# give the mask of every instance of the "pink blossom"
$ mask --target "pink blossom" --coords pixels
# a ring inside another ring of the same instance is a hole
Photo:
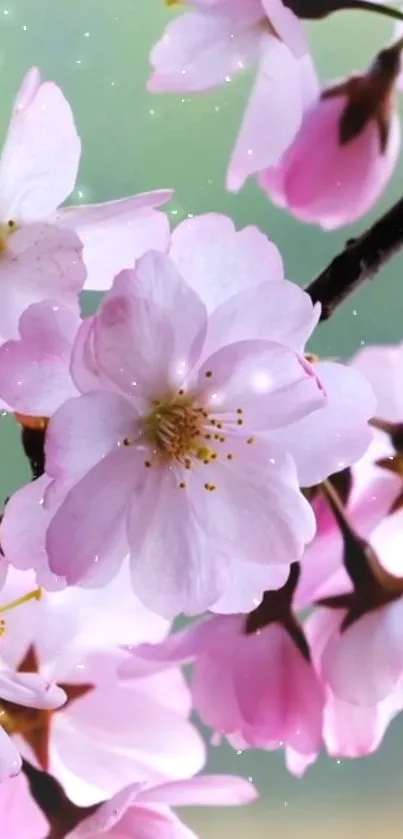
[[[128,584],[127,570],[123,569],[120,575],[99,593],[71,589],[42,594],[39,602],[26,603],[18,610],[8,612],[6,631],[0,644],[1,662],[7,665],[10,675],[1,679],[0,695],[13,702],[18,700],[29,706],[36,704],[25,699],[32,680],[51,679],[64,689],[53,689],[68,699],[65,706],[53,714],[30,716],[17,712],[14,705],[6,707],[5,728],[13,734],[13,753],[17,771],[20,763],[17,750],[36,767],[46,769],[62,784],[69,798],[80,806],[90,805],[112,795],[135,778],[142,782],[159,782],[169,778],[189,777],[200,769],[204,761],[204,747],[201,739],[187,718],[191,710],[189,691],[179,671],[121,682],[116,671],[128,655],[119,645],[135,645],[141,641],[160,641],[168,629],[166,621],[150,613],[136,600]],[[33,586],[33,574],[11,569],[2,596],[13,599]],[[48,708],[61,703],[46,699]],[[11,687],[6,695],[3,681]],[[28,675],[20,673],[21,668],[31,671]]]
[[[228,219],[208,215],[179,226],[172,238],[170,258],[152,252],[139,260],[135,270],[123,272],[103,300],[98,314],[84,323],[76,340],[72,370],[74,381],[82,396],[69,401],[53,416],[47,434],[47,485],[24,487],[7,506],[1,536],[8,560],[26,569],[28,557],[44,567],[48,555],[51,570],[73,584],[90,580],[97,585],[117,571],[120,558],[130,551],[132,582],[139,597],[153,609],[167,615],[199,612],[219,601],[222,611],[239,610],[239,595],[233,605],[221,599],[234,585],[236,569],[251,580],[245,608],[269,585],[282,585],[284,574],[272,576],[273,566],[289,567],[312,537],[312,514],[297,485],[314,483],[360,456],[370,438],[366,420],[373,414],[373,396],[358,373],[333,363],[312,368],[300,353],[319,316],[305,292],[281,279],[281,262],[274,246],[252,227],[236,234]],[[36,549],[21,557],[21,504],[27,532],[42,534]],[[351,397],[357,405],[352,419]]]
[[[278,164],[261,172],[259,176],[260,186],[273,201],[302,221],[320,224],[325,229],[332,229],[352,222],[364,215],[376,202],[394,171],[400,148],[400,128],[398,115],[393,103],[397,66],[383,65],[380,59],[384,51],[366,75],[351,77],[342,82],[335,82],[320,93],[307,109],[300,128]]]
[[[250,65],[257,64],[257,76],[247,105],[238,137],[231,159],[227,175],[228,188],[235,191],[240,189],[248,177],[267,166],[276,164],[298,130],[305,106],[316,93],[316,84],[301,23],[280,0],[196,0],[187,5],[195,7],[169,23],[161,40],[153,47],[150,58],[153,70],[148,82],[148,89],[154,92],[199,91],[223,85]]]
[[[187,661],[194,661],[191,685],[193,704],[201,719],[218,737],[226,736],[234,748],[276,749],[282,747],[296,755],[301,762],[309,763],[319,750],[322,742],[322,728],[324,691],[309,661],[309,651],[306,645],[298,646],[303,634],[295,640],[286,626],[277,619],[255,632],[248,633],[245,615],[221,616],[217,615],[187,628],[158,645],[142,645],[133,651],[132,660],[123,664],[123,674],[148,673]]]
[[[0,784],[0,816],[2,835],[8,839],[45,839],[49,832],[49,825],[42,812],[31,797],[26,779],[21,772],[17,777],[6,780]]]
[[[252,784],[239,777],[224,775],[206,775],[187,780],[183,780],[151,786],[134,784],[123,789],[68,834],[67,839],[97,839],[102,836],[112,839],[119,839],[124,836],[140,839],[195,839],[195,834],[180,821],[170,808],[178,806],[237,806],[250,803],[258,796]]]
[[[53,234],[54,250],[63,252],[68,246],[74,247],[77,239],[70,230],[76,231],[84,245],[84,259],[88,274],[87,288],[104,288],[109,286],[115,273],[151,247],[165,249],[168,240],[169,226],[166,217],[154,209],[171,198],[171,191],[159,191],[98,205],[71,207],[58,209],[74,189],[80,158],[81,146],[71,109],[61,90],[53,82],[42,82],[39,70],[33,66],[24,79],[16,99],[7,136],[0,160],[0,248],[3,252],[0,277],[7,269],[7,253],[26,251],[26,257],[20,256],[14,272],[25,294],[26,262],[38,264],[37,272],[43,284],[47,278],[49,290],[48,297],[60,299],[57,271],[44,261],[43,247],[28,253],[27,238],[31,243],[43,235],[44,222],[57,225]],[[32,295],[19,310],[19,314],[28,304],[37,300],[34,286]],[[16,299],[15,283],[8,276],[8,282]],[[79,290],[85,279],[81,272],[81,284]],[[1,312],[5,308],[2,300]],[[14,337],[8,332],[6,337]],[[3,331],[0,323],[0,336]]]

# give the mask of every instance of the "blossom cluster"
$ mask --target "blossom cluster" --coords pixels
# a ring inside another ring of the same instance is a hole
[[[207,752],[191,712],[212,732],[214,743],[225,738],[234,749],[283,750],[288,771],[300,777],[324,749],[331,756],[360,757],[377,749],[391,720],[403,709],[403,345],[365,347],[346,363],[314,357],[306,348],[321,317],[321,305],[284,274],[283,260],[275,244],[254,225],[238,230],[230,218],[215,212],[189,217],[172,229],[164,208],[173,191],[161,190],[88,207],[65,205],[76,181],[82,147],[71,108],[61,89],[30,68],[17,94],[0,162],[0,408],[18,424],[33,478],[5,500],[0,527],[0,813],[2,835],[10,839],[129,837],[143,839],[188,839],[194,835],[170,809],[178,805],[244,805],[258,796],[251,781],[233,776],[202,774]],[[365,73],[319,90],[302,22],[282,0],[188,0],[189,10],[178,9],[152,54],[151,91],[197,91],[219,84],[256,60],[258,73],[228,171],[228,188],[237,190],[251,174],[271,197],[300,219],[331,228],[356,219],[373,205],[394,168],[399,148],[399,125],[393,102],[400,75],[400,31]],[[95,313],[83,317],[80,297],[85,288],[102,292]],[[190,620],[178,631],[172,622],[181,615]],[[189,681],[181,669],[191,663]]]

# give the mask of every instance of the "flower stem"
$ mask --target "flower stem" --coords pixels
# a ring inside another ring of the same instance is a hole
[[[403,197],[377,221],[372,227],[356,238],[348,241],[343,251],[337,255],[315,280],[305,288],[314,303],[320,302],[322,307],[321,322],[329,319],[338,307],[365,282],[373,278],[376,273],[394,256],[403,248]]]

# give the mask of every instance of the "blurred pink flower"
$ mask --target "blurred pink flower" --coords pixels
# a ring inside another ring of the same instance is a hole
[[[254,748],[273,750],[281,747],[295,755],[294,762],[308,765],[321,747],[324,697],[324,691],[310,662],[308,647],[303,642],[302,629],[296,641],[281,620],[274,620],[264,627],[247,635],[245,615],[217,616],[195,624],[171,636],[160,644],[139,646],[122,666],[123,675],[150,673],[188,661],[194,661],[191,683],[193,705],[202,720],[218,737],[226,736],[235,749]]]
[[[247,106],[227,174],[227,187],[235,191],[240,189],[248,177],[267,166],[276,164],[298,130],[306,104],[316,95],[316,80],[313,73],[302,24],[281,0],[193,0],[186,5],[193,6],[192,10],[181,15],[168,24],[161,40],[153,47],[150,57],[153,70],[148,82],[148,89],[154,92],[201,91],[231,82],[232,77],[254,64],[258,65],[257,76]]]
[[[77,239],[69,229],[76,231],[84,246],[84,261],[88,272],[87,288],[108,288],[117,271],[133,263],[134,259],[150,248],[165,249],[169,236],[169,226],[166,217],[154,209],[170,199],[171,191],[159,191],[98,205],[70,207],[57,210],[74,189],[80,158],[81,146],[70,107],[61,90],[52,82],[41,82],[39,70],[34,66],[26,75],[16,98],[10,124],[0,160],[0,251],[3,251],[0,277],[7,267],[5,260],[8,254],[22,253],[13,271],[25,291],[25,273],[32,279],[48,281],[48,298],[59,298],[60,268],[56,265],[53,269],[49,256],[46,264],[43,244],[35,250],[28,251],[27,238],[32,244],[43,237],[44,222],[57,226],[52,235],[54,250],[63,252],[69,246],[73,248]],[[37,300],[34,287],[32,296],[19,310],[19,314],[31,302]],[[7,278],[14,298],[19,299],[14,282]],[[80,290],[85,278],[76,267],[76,274],[81,280]],[[37,261],[37,271],[32,273],[32,266]],[[2,300],[1,312],[5,308]]]
[[[6,780],[0,784],[0,820],[3,839],[45,839],[49,832],[49,825],[42,812],[36,804],[30,794],[27,780],[21,772],[17,777]]]
[[[380,54],[365,76],[352,76],[341,82],[336,82],[322,91],[306,111],[301,127],[278,164],[261,172],[259,176],[260,185],[270,198],[300,220],[319,224],[325,229],[332,229],[351,223],[369,211],[381,194],[395,168],[400,148],[400,124],[394,100],[399,58],[386,50]]]
[[[329,362],[313,368],[303,357],[303,348],[320,314],[300,288],[283,280],[281,260],[274,246],[254,227],[237,233],[228,219],[213,214],[183,223],[173,234],[169,257],[151,252],[139,260],[134,271],[121,272],[95,317],[86,320],[80,329],[73,354],[72,377],[82,396],[68,401],[54,415],[47,431],[47,482],[22,488],[6,507],[1,539],[8,560],[22,568],[33,561],[43,569],[49,556],[51,570],[73,583],[89,582],[100,585],[114,574],[126,552],[131,552],[131,573],[135,592],[151,608],[169,616],[182,612],[196,613],[217,603],[222,611],[249,610],[265,588],[284,583],[283,568],[299,557],[313,534],[312,512],[297,486],[311,484],[344,467],[362,453],[371,438],[366,422],[373,412],[373,397],[365,381],[354,371]],[[40,541],[21,557],[21,509],[26,529]],[[235,584],[238,572],[248,582],[242,604]]]
[[[133,784],[123,789],[75,828],[65,839],[96,839],[104,835],[109,839],[120,839],[124,836],[140,839],[195,839],[195,834],[181,822],[177,816],[171,812],[171,806],[236,806],[248,804],[257,798],[257,792],[251,783],[239,777],[224,775],[207,775],[184,780],[152,786]]]
[[[134,645],[147,639],[154,642],[161,640],[169,627],[165,620],[148,612],[135,598],[128,583],[127,570],[123,570],[119,576],[99,593],[70,589],[42,594],[40,601],[27,603],[18,610],[7,612],[7,628],[1,641],[0,662],[9,669],[0,674],[0,696],[8,701],[1,724],[14,736],[10,748],[17,771],[20,763],[18,751],[36,767],[46,769],[60,781],[70,799],[80,806],[90,805],[114,794],[135,777],[138,781],[158,782],[167,778],[181,778],[191,776],[203,766],[205,754],[202,740],[188,718],[191,708],[189,691],[179,670],[122,683],[116,671],[128,655],[119,645]],[[1,597],[14,598],[32,588],[33,574],[11,569]],[[67,696],[67,703],[56,713],[28,713],[14,705],[17,701],[30,707],[54,708]],[[39,674],[63,686],[45,693]],[[10,771],[6,764],[3,771],[4,776]],[[32,697],[28,693],[33,680]]]

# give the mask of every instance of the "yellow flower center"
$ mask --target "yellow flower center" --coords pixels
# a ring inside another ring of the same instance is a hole
[[[145,468],[150,468],[157,464],[163,466],[176,464],[190,470],[196,464],[207,465],[220,459],[230,461],[236,456],[226,448],[227,437],[223,430],[223,423],[215,417],[204,407],[200,407],[194,394],[180,390],[172,395],[166,396],[154,401],[150,411],[141,422],[140,435],[123,439],[123,445],[128,446],[145,443],[150,450],[150,457],[144,461]],[[226,417],[225,426],[244,426],[243,409],[237,408],[233,417]],[[211,492],[216,489],[216,485],[206,482],[203,487]],[[254,442],[253,436],[243,440],[249,445]],[[181,481],[178,486],[185,490],[187,482]],[[208,370],[204,375],[209,379],[213,374]]]

